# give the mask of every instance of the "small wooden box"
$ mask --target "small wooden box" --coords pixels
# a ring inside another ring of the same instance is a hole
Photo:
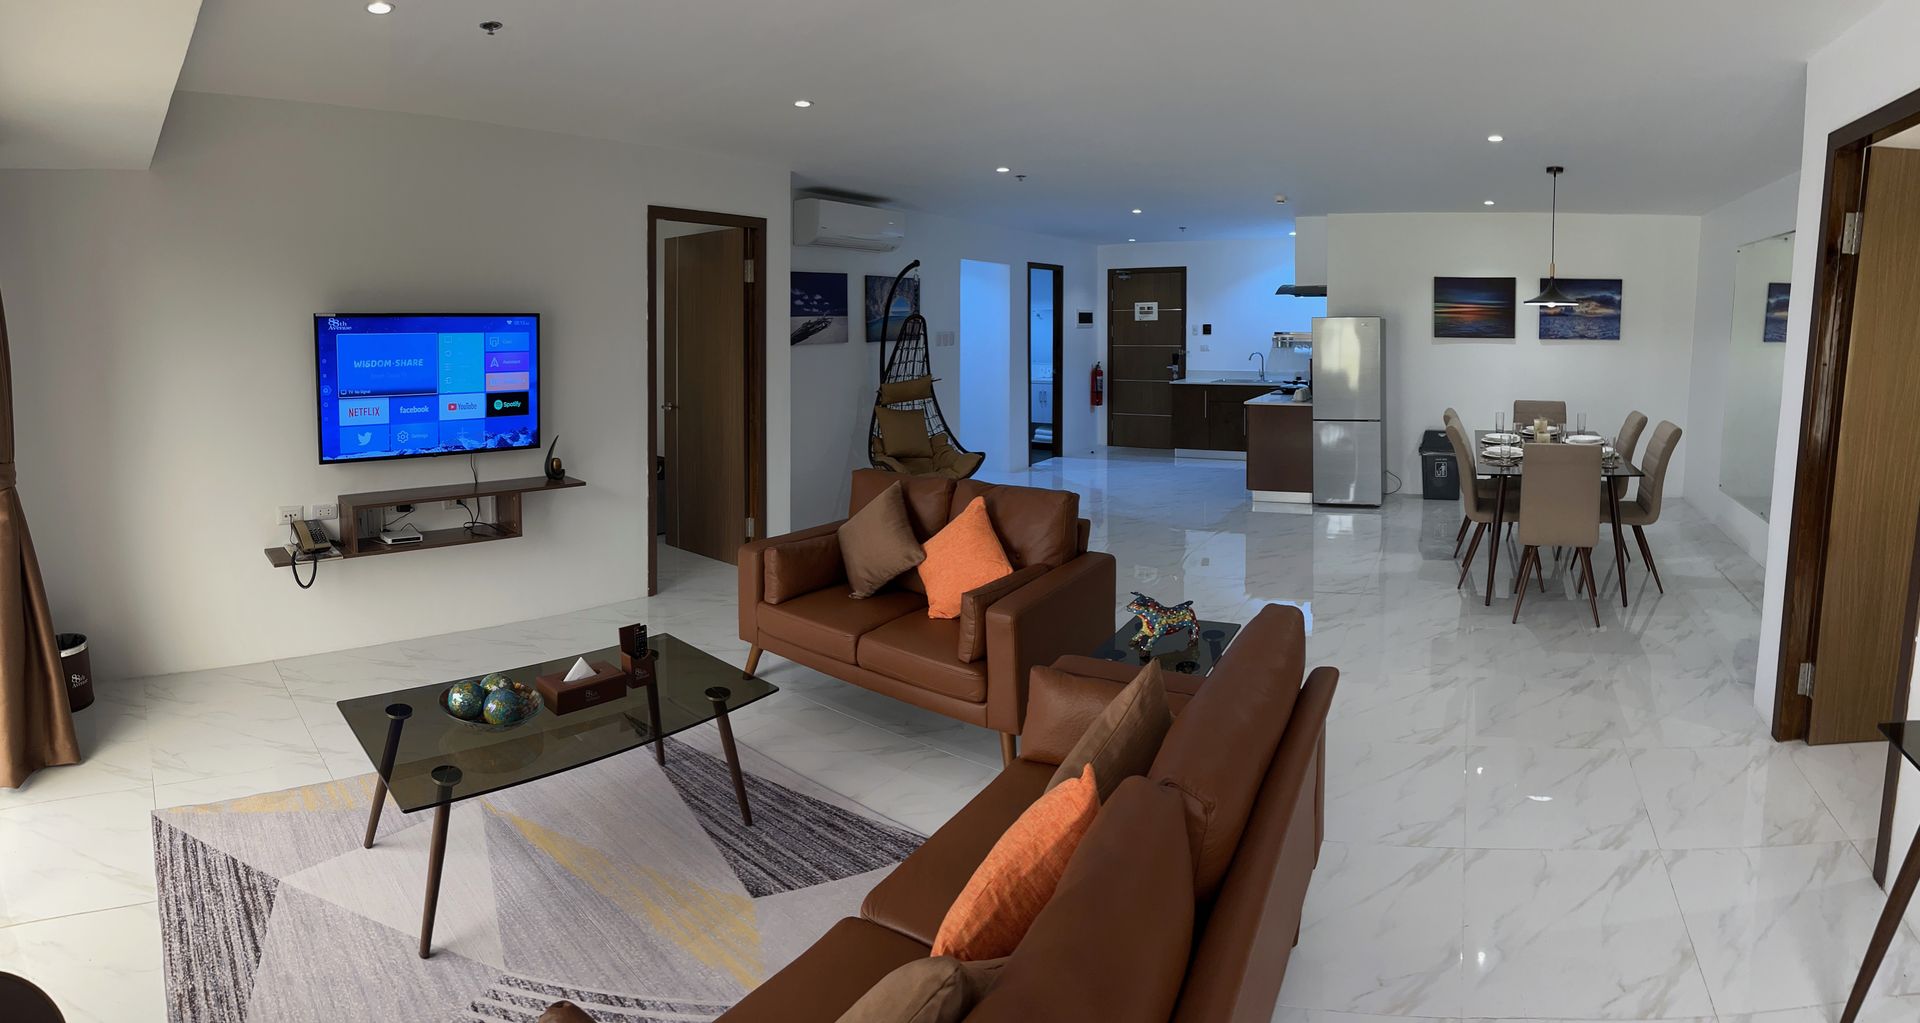
[[[594,669],[595,674],[586,678],[570,682],[564,681],[565,672],[536,677],[535,685],[548,709],[557,714],[565,714],[622,698],[627,692],[629,677],[623,669],[600,662],[591,662],[588,666]]]

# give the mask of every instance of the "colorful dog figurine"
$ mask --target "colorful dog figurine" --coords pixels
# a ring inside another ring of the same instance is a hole
[[[1142,651],[1151,649],[1159,640],[1184,630],[1189,634],[1189,645],[1197,641],[1199,634],[1197,617],[1192,609],[1192,600],[1171,606],[1164,605],[1140,592],[1134,591],[1133,600],[1127,606],[1140,624],[1134,643]]]

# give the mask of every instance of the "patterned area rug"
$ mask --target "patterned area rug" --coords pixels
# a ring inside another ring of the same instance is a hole
[[[401,814],[389,803],[373,849],[361,849],[373,775],[154,814],[153,831],[170,1019],[176,1023],[271,1023],[308,1020],[531,1021],[552,1001],[570,998],[607,1023],[683,1023],[711,1019],[796,956],[860,901],[923,838],[741,747],[755,824],[742,826],[717,741],[698,730],[670,743],[664,770],[644,749],[453,806],[432,959],[420,960],[416,948],[432,814]]]

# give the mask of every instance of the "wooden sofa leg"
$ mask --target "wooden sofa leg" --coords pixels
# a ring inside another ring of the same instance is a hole
[[[755,644],[750,649],[742,674],[743,679],[752,678],[756,670],[763,651]]]
[[[1016,735],[1003,732],[999,734],[1003,763],[1003,767],[1011,764],[1017,755]]]

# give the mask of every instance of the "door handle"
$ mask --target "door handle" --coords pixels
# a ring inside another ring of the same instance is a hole
[[[661,410],[667,412],[677,411],[678,405],[673,402],[666,402],[661,405]]]

